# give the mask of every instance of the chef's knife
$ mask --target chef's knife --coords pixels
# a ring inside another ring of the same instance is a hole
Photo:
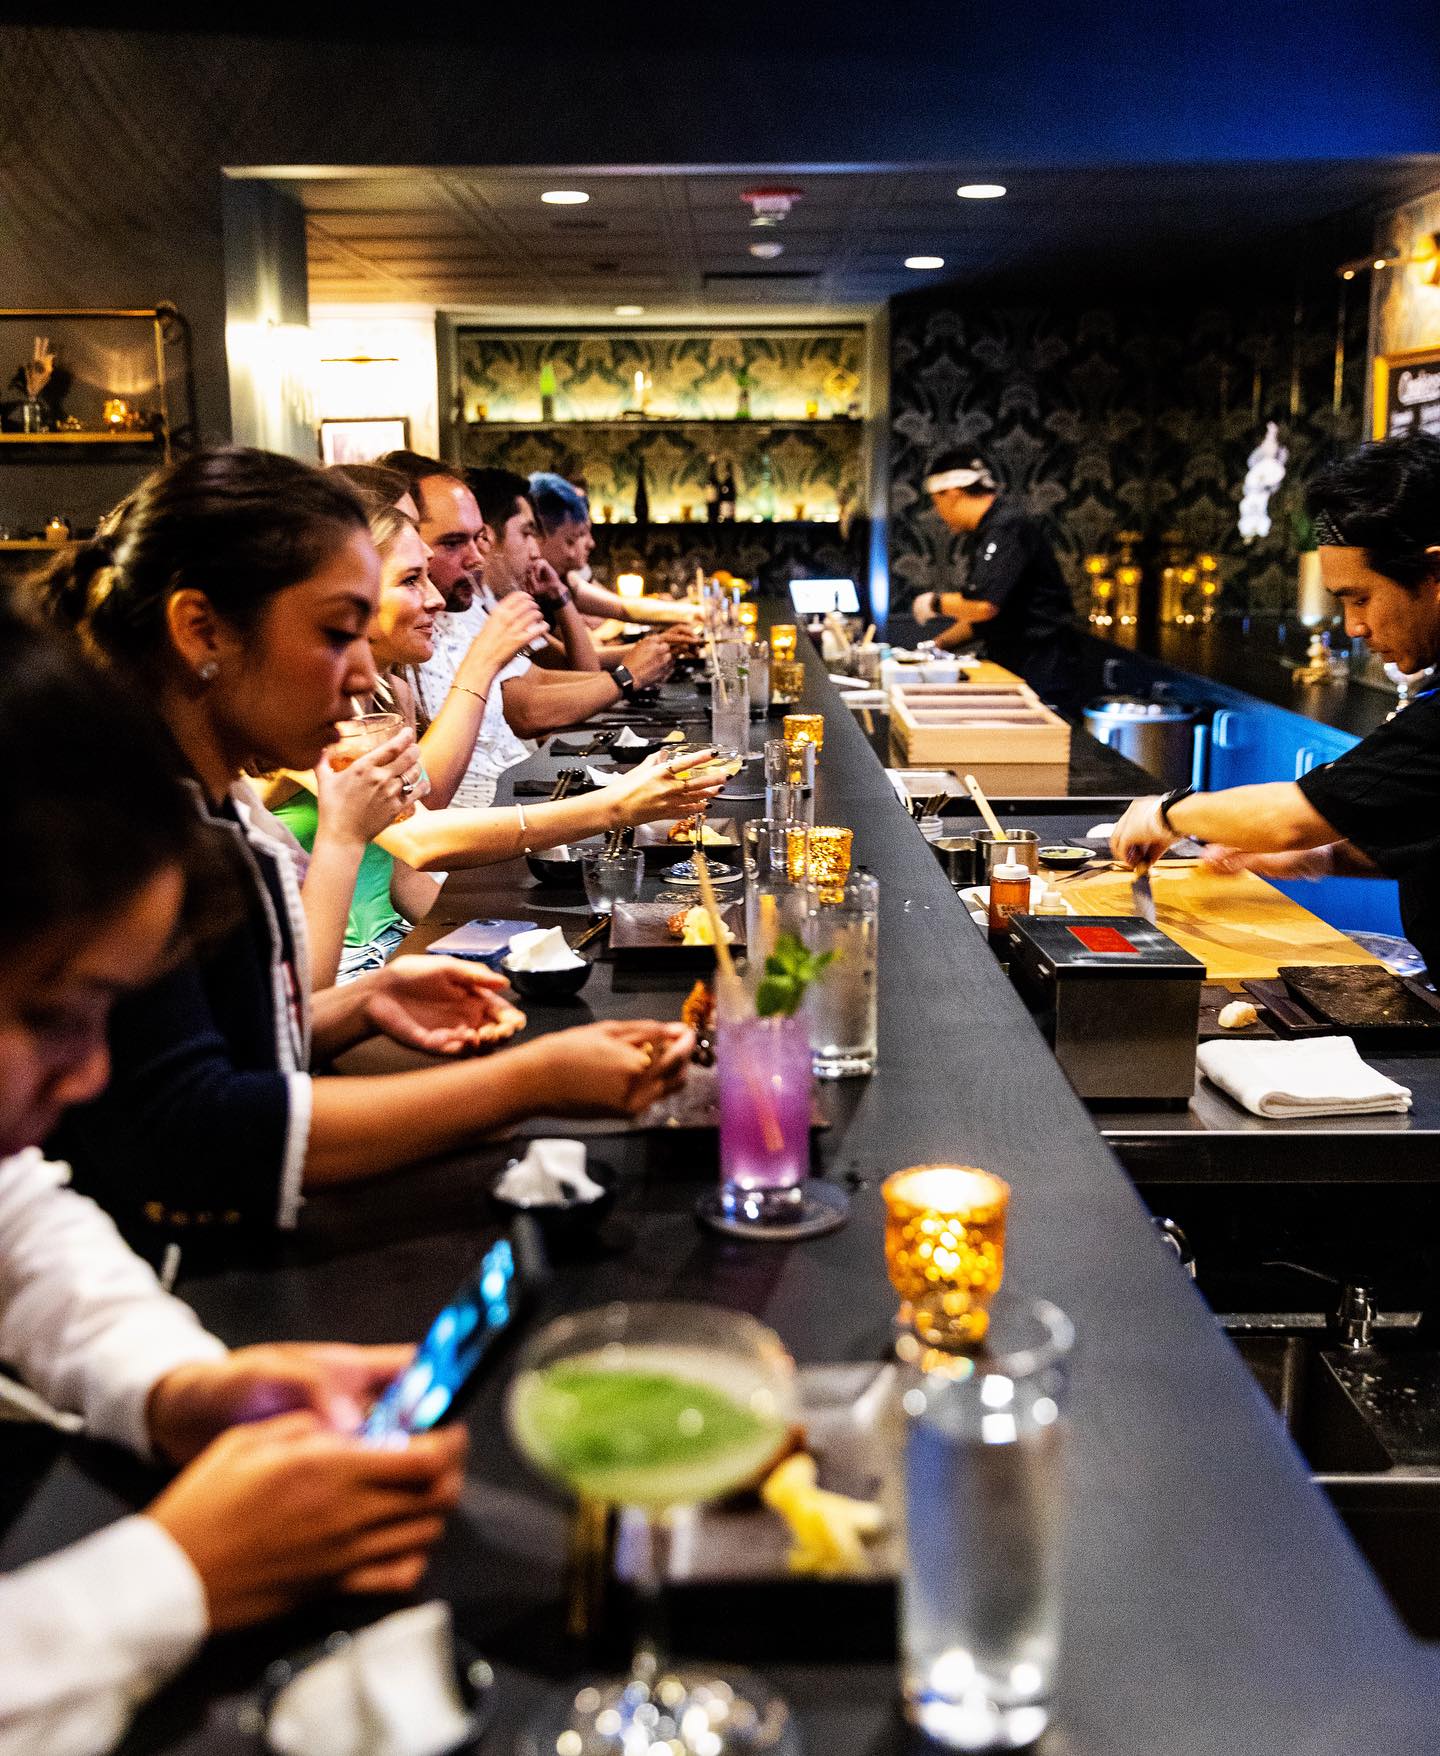
[[[1132,904],[1134,913],[1153,925],[1157,922],[1156,907],[1150,877],[1150,865],[1146,863],[1135,868],[1132,884]]]

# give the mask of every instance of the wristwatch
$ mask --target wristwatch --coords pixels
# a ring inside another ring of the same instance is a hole
[[[1159,814],[1167,829],[1178,835],[1182,834],[1171,821],[1169,813],[1174,806],[1197,791],[1191,784],[1172,789],[1161,797],[1159,804]]]
[[[632,673],[624,664],[618,664],[611,670],[610,675],[620,690],[622,697],[628,701],[633,701],[636,690],[636,686]]]

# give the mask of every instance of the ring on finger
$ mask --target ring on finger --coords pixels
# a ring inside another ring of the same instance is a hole
[[[401,796],[407,798],[413,794],[414,790],[414,786],[412,782],[407,779],[401,781],[400,788]]]
[[[641,1052],[646,1066],[649,1067],[653,1064],[655,1057],[655,1049],[653,1043],[647,1042],[641,1045]]]

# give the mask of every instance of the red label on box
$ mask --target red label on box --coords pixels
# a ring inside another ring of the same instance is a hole
[[[1141,955],[1139,949],[1128,940],[1121,931],[1113,927],[1085,926],[1066,929],[1092,953]]]

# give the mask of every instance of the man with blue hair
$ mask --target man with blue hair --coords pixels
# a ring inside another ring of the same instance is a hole
[[[588,559],[595,546],[586,497],[573,484],[554,472],[535,472],[530,478],[530,495],[540,529],[541,556],[571,589],[577,607],[587,616],[638,623],[685,624],[695,621],[694,606],[659,598],[625,599],[591,580]]]

